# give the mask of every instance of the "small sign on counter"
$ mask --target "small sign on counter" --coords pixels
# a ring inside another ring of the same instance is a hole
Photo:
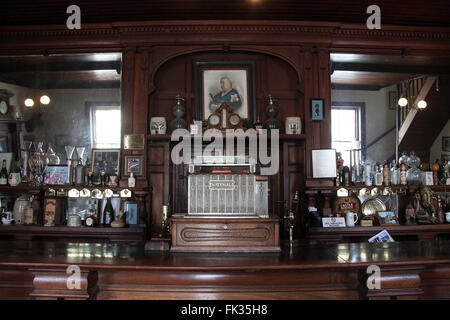
[[[323,217],[322,219],[323,227],[346,227],[345,218],[341,217]]]

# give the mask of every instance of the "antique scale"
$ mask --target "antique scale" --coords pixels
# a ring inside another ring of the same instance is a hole
[[[279,242],[279,218],[270,217],[268,211],[268,181],[266,177],[257,175],[257,168],[256,159],[242,158],[231,156],[210,156],[199,158],[188,164],[188,204],[187,213],[173,215],[170,220],[170,227],[172,242],[170,251],[231,251],[254,252],[280,251]],[[208,117],[206,129],[224,130],[229,129],[237,129],[244,130],[240,116],[227,104],[223,103]]]

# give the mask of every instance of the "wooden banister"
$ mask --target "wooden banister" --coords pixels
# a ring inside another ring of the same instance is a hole
[[[409,112],[402,124],[399,131],[399,139],[398,143],[400,144],[406,133],[408,129],[412,123],[418,111],[417,108],[412,108]],[[418,101],[425,99],[429,91],[436,80],[438,76],[428,76],[423,86],[415,100],[413,105],[416,105]]]

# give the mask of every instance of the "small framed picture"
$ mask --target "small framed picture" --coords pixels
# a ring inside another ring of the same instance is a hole
[[[126,216],[126,224],[129,225],[137,225],[139,222],[139,202],[135,201],[125,201],[124,204],[124,212]]]
[[[69,182],[69,173],[68,166],[64,165],[47,165],[44,172],[44,184],[55,185],[61,185],[68,184]]]
[[[394,225],[398,225],[399,223],[398,219],[396,215],[393,211],[378,211],[377,214],[381,226]]]
[[[398,95],[397,91],[389,91],[389,106],[388,106],[390,110],[396,110],[398,103]]]
[[[8,149],[8,137],[6,136],[0,136],[0,152],[6,152],[10,151]]]
[[[143,155],[125,155],[124,158],[124,176],[129,176],[132,171],[134,176],[142,176],[143,172],[143,165],[144,161],[143,159]]]
[[[442,151],[445,152],[450,152],[450,138],[449,136],[445,136],[443,137],[442,138]]]
[[[322,121],[324,118],[323,109],[324,111],[324,99],[322,99],[314,98],[310,100],[311,102],[311,120],[314,121]]]
[[[120,149],[96,149],[92,149],[91,164],[91,171],[97,173],[104,170],[109,176],[119,176],[120,166]]]

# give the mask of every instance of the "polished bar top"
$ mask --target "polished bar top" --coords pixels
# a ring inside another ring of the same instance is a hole
[[[156,252],[144,251],[143,246],[101,243],[70,243],[26,241],[0,241],[0,266],[13,266],[30,268],[35,267],[57,268],[62,266],[77,265],[83,268],[94,269],[153,270],[233,270],[251,269],[256,270],[284,269],[288,270],[301,269],[352,268],[361,268],[371,264],[397,266],[440,264],[450,263],[450,241],[426,241],[383,243],[372,244],[368,243],[350,243],[319,245],[297,245],[292,247],[284,246],[282,252],[278,253],[184,253]]]

